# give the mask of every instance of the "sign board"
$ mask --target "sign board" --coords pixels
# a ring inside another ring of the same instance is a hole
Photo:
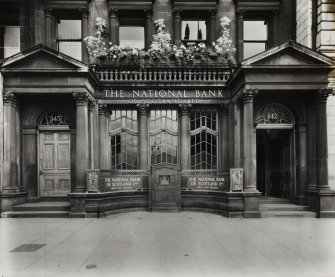
[[[187,189],[192,190],[216,191],[229,191],[229,181],[226,176],[222,175],[215,176],[211,176],[205,175],[207,176],[202,176],[196,175],[198,176],[187,176]]]
[[[100,173],[100,192],[126,191],[132,191],[143,190],[144,186],[143,184],[144,180],[144,178],[148,178],[147,176],[139,175],[112,175],[111,171],[106,170],[106,171],[101,170]]]

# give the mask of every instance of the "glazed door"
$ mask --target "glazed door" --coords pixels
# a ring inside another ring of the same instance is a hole
[[[40,133],[39,151],[40,183],[40,197],[59,196],[64,196],[71,191],[71,179],[70,168],[71,164],[70,145],[70,132],[66,131],[45,131]]]

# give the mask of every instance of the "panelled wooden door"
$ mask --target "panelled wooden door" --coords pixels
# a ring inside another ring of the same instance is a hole
[[[64,196],[71,191],[71,174],[70,170],[71,164],[70,132],[66,131],[45,131],[40,133],[39,151],[40,183],[40,197],[53,196]]]

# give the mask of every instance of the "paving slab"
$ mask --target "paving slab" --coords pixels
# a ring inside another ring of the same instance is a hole
[[[113,215],[101,219],[39,218],[28,219],[0,218],[0,276],[30,276],[34,277],[45,276],[113,276],[122,277],[131,276],[180,277],[187,276],[198,277],[233,276],[306,277],[335,277],[335,219],[299,218],[234,219],[211,214],[192,212],[170,213],[133,212]]]

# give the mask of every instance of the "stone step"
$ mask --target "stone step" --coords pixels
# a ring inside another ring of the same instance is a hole
[[[67,218],[69,213],[68,211],[9,211],[1,213],[1,217],[6,218]]]
[[[314,212],[308,211],[262,211],[261,214],[261,218],[316,218],[317,216],[318,215]]]
[[[64,202],[44,201],[42,202],[30,203],[26,203],[13,206],[13,211],[42,211],[40,212],[47,211],[69,211],[69,202]]]
[[[270,204],[265,204],[261,203],[260,206],[260,210],[263,211],[311,211],[311,207],[307,206],[303,206],[292,204]]]
[[[288,199],[282,198],[266,197],[261,197],[260,200],[260,204],[269,204],[273,203],[273,204],[277,203],[286,204],[290,203],[290,200]]]

